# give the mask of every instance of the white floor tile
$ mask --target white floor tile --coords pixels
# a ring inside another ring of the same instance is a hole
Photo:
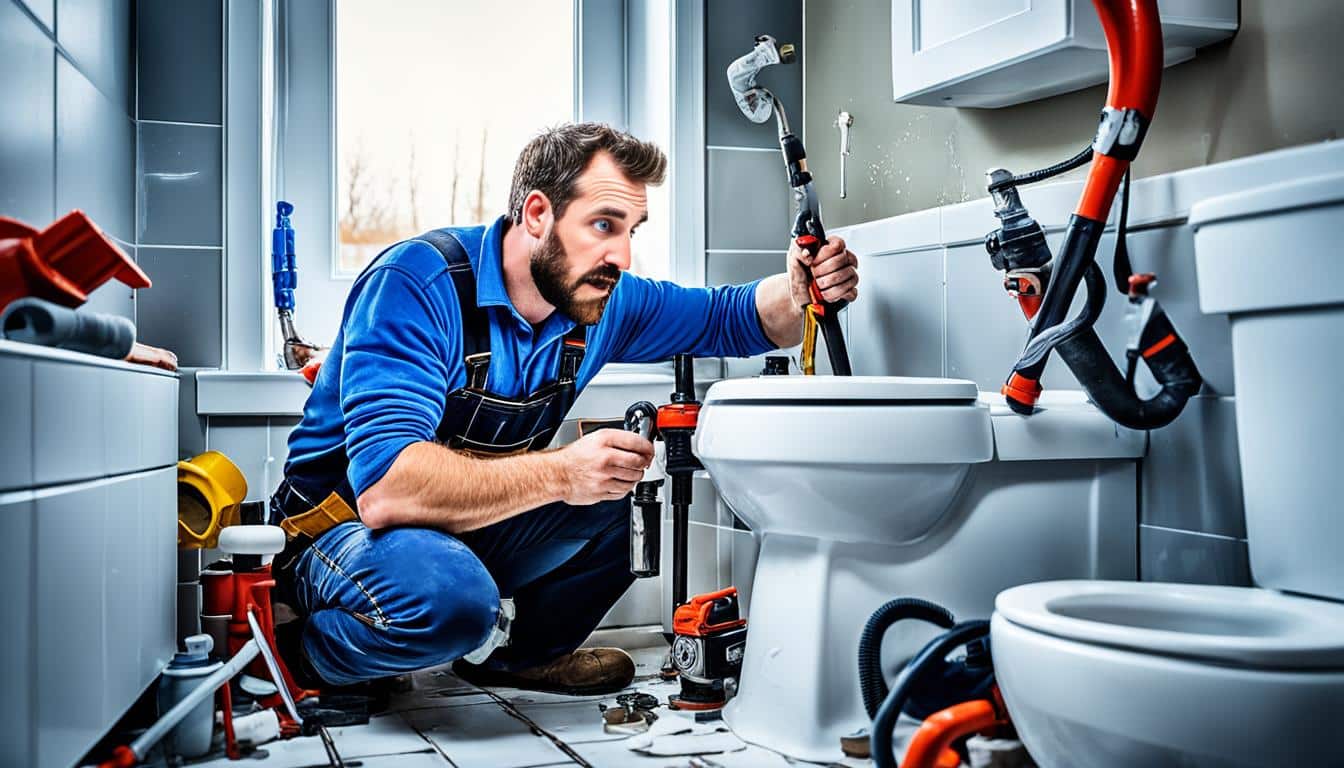
[[[494,704],[421,710],[402,714],[409,720],[413,719],[416,728],[441,749],[458,768],[525,768],[569,761],[568,757],[547,738],[534,734],[528,726]]]
[[[402,755],[393,755],[364,758],[360,760],[362,768],[451,768],[452,764],[436,751]]]
[[[571,745],[597,741],[622,740],[627,735],[606,733],[603,728],[602,715],[597,706],[601,698],[590,701],[561,703],[515,704],[519,711],[539,726]],[[608,699],[613,705],[615,699]]]

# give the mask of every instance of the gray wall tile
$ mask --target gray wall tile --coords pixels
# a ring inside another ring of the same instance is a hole
[[[56,213],[64,213],[76,208],[84,210],[104,230],[122,241],[133,242],[135,137],[133,121],[96,88],[62,56],[56,57]]]
[[[81,306],[81,310],[115,314],[135,321],[135,291],[119,281],[109,280],[90,294],[87,302]],[[137,250],[134,246],[120,242],[116,244],[135,261]]]
[[[179,458],[184,459],[198,455],[206,450],[207,438],[206,439],[207,423],[206,418],[197,414],[197,384],[195,375],[198,369],[192,368],[180,369],[181,378],[179,387],[178,430],[178,448]]]
[[[706,142],[711,145],[778,147],[774,119],[767,124],[752,124],[739,110],[727,81],[726,73],[729,63],[752,50],[756,35],[771,34],[779,44],[794,43],[801,57],[808,55],[803,48],[802,0],[717,0],[706,4],[705,25],[705,88]],[[803,110],[801,61],[776,65],[764,70],[757,82],[773,91],[784,104],[788,118],[795,132],[802,132]]]
[[[220,249],[185,249],[140,247],[139,263],[154,282],[153,287],[137,292],[138,337],[144,343],[169,349],[177,355],[180,366],[215,368],[220,366],[222,325],[221,253]]]
[[[786,266],[786,251],[772,253],[768,252],[736,253],[711,252],[706,254],[706,284],[711,286],[726,284],[742,284],[783,271]]]
[[[785,178],[780,154],[772,152],[710,150],[708,154],[707,219],[706,248],[711,249],[749,249],[774,251],[787,246],[792,225],[792,197]]]
[[[197,0],[185,8],[175,0],[140,0],[137,7],[138,49],[139,119],[180,121],[218,124],[222,123],[222,4],[217,0]]]
[[[57,0],[57,39],[73,58],[79,69],[127,116],[134,116],[133,92],[134,84],[132,59],[134,49],[132,20],[133,4],[127,0]]]
[[[208,449],[223,453],[243,472],[248,484],[246,499],[250,501],[268,498],[272,489],[266,488],[265,471],[268,448],[268,424],[264,416],[243,418],[209,418],[207,443]]]
[[[0,122],[0,215],[15,217],[41,229],[53,219],[55,174],[53,136],[55,129],[55,78],[53,70],[54,46],[43,31],[14,4],[0,2],[0,73],[0,100],[11,114],[22,117]]]
[[[1144,581],[1192,583],[1237,586],[1252,586],[1248,552],[1245,540],[1219,537],[1140,526],[1139,546],[1140,552],[1140,577]]]
[[[288,439],[290,434],[300,421],[298,418],[283,418],[271,417],[268,422],[269,428],[269,451],[265,492],[267,496],[273,492],[283,478],[283,470],[288,457]]]
[[[18,0],[18,4],[24,6],[45,26],[48,33],[54,33],[55,27],[55,0]]]
[[[1149,449],[1143,472],[1144,503],[1142,522],[1150,525],[1243,538],[1246,534],[1234,399],[1201,396],[1192,399],[1178,418],[1166,427],[1150,432]]]
[[[140,244],[219,246],[222,241],[222,128],[142,123],[139,127],[140,192],[139,239]]]
[[[926,251],[872,256],[859,253],[860,297],[848,309],[848,325],[853,330],[846,338],[854,374],[860,375],[943,376],[943,348],[944,257],[942,249]]]

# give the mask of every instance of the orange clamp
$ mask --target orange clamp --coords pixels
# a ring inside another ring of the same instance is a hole
[[[1034,406],[1039,398],[1042,388],[1038,381],[1028,378],[1017,373],[1013,373],[1001,390],[1002,394],[1023,405]]]

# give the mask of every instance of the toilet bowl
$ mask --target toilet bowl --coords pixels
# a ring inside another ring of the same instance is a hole
[[[857,675],[857,642],[870,613],[895,596],[917,596],[943,604],[960,618],[987,618],[997,592],[1018,584],[1060,578],[1134,578],[1137,527],[1136,460],[1146,449],[1146,434],[1117,428],[1077,392],[1045,392],[1040,413],[1028,419],[1013,414],[998,395],[979,393],[970,381],[925,378],[766,376],[718,382],[707,391],[700,416],[696,450],[724,500],[762,542],[751,591],[748,636],[738,694],[727,706],[723,717],[738,736],[796,758],[817,761],[840,760],[839,737],[867,726]],[[903,622],[888,631],[882,654],[888,674],[934,634],[934,627]]]
[[[1344,225],[1344,173],[1292,181],[1205,201],[1191,208],[1202,311],[1230,315],[1238,432],[1252,587],[1065,581],[1021,586],[999,594],[990,632],[996,671],[1010,714],[1033,758],[1044,768],[1059,766],[1214,766],[1344,765],[1344,741],[1335,733],[1344,711],[1344,518],[1344,418],[1335,401],[1344,366],[1344,265],[1338,255],[1337,234]]]

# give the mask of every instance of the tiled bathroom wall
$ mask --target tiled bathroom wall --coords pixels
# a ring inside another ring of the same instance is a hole
[[[9,117],[0,124],[0,216],[16,218],[40,229],[74,208],[83,210],[133,259],[137,256],[135,225],[134,28],[131,3],[112,0],[0,0],[0,99]],[[93,293],[86,308],[136,319],[136,304],[132,289],[112,280]]]
[[[140,338],[147,343],[172,349],[184,367],[219,367],[223,356],[223,196],[224,192],[223,149],[224,9],[221,0],[198,0],[188,10],[172,0],[139,0],[136,5],[138,96],[137,236],[141,262],[156,284],[140,297]]]

